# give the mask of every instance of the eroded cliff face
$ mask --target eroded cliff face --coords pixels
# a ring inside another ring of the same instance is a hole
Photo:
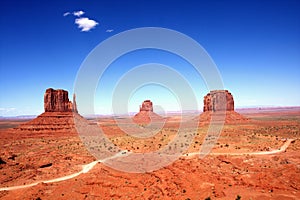
[[[149,111],[153,112],[153,103],[149,100],[145,100],[140,107],[140,112],[143,111]]]
[[[159,122],[163,120],[163,117],[162,117],[157,114],[153,112],[153,103],[149,100],[145,100],[140,107],[140,112],[136,114],[133,118],[133,120],[135,123],[142,124],[148,124],[152,122]]]
[[[204,97],[204,101],[203,112],[200,116],[200,123],[203,124],[207,124],[211,123],[212,118],[212,116],[214,121],[223,121],[226,123],[235,123],[239,122],[240,123],[248,121],[248,119],[240,114],[234,111],[234,100],[232,94],[227,90],[213,90],[215,91],[211,91],[205,96]]]
[[[63,90],[61,89],[55,90],[51,88],[48,88],[45,93],[44,96],[44,108],[45,112],[76,112],[77,114],[77,108],[76,103],[75,96],[74,94],[73,99],[74,103],[70,102],[68,96],[68,91]]]
[[[60,89],[56,90],[49,88],[45,91],[44,98],[44,108],[45,112],[40,115],[36,118],[28,122],[17,127],[16,130],[20,130],[24,133],[37,134],[47,134],[49,133],[54,134],[59,133],[78,134],[76,129],[74,120],[76,119],[80,121],[85,121],[84,118],[79,115],[77,110],[76,103],[76,98],[74,94],[73,99],[73,103],[69,100],[68,95],[68,91]]]
[[[226,90],[213,90],[215,91],[210,91],[204,98],[204,103],[203,112],[211,111],[215,112],[216,111],[234,111],[234,100],[232,94]]]

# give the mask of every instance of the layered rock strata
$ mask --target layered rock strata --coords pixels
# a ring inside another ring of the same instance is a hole
[[[145,100],[140,107],[140,112],[138,113],[133,117],[133,121],[138,124],[148,124],[154,122],[160,122],[164,119],[161,116],[153,112],[153,103],[149,100]]]
[[[75,95],[74,93],[73,100],[73,104],[70,100],[69,102],[68,93],[69,92],[61,89],[55,90],[51,88],[48,88],[45,93],[44,96],[44,108],[45,112],[78,112],[77,109],[75,97]]]
[[[204,101],[203,112],[212,111],[214,112],[219,111],[225,111],[223,110],[230,111],[234,111],[234,100],[232,94],[226,90],[213,90],[215,91],[211,91],[204,97]]]
[[[233,123],[246,121],[249,120],[240,114],[234,111],[234,99],[232,94],[227,90],[214,90],[212,91],[211,91],[204,97],[203,102],[203,112],[200,116],[200,123],[204,124],[211,123],[212,120],[217,121],[224,121],[224,123]]]

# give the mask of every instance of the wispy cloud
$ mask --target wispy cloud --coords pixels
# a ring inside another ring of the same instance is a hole
[[[83,15],[84,13],[85,15],[85,12],[80,10],[81,11],[75,11],[71,13],[72,12],[66,12],[62,15],[65,16],[67,16],[72,14],[73,15],[76,17],[79,17]]]
[[[108,29],[105,31],[109,33],[115,31],[112,29]]]
[[[73,15],[79,17],[85,13],[86,12],[79,10],[81,11],[75,11],[74,10]]]
[[[65,12],[63,15],[64,17],[70,15],[72,13],[68,12]]]
[[[90,30],[99,24],[97,23],[99,22],[97,22],[86,17],[81,17],[83,18],[79,18],[75,19],[75,22],[81,30],[81,31],[86,32]]]

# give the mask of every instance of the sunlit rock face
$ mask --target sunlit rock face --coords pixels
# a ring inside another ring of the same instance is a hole
[[[133,121],[136,123],[141,124],[148,124],[152,122],[161,122],[163,119],[163,117],[162,117],[157,114],[153,112],[153,103],[149,100],[145,100],[140,107],[140,111],[133,117]]]
[[[143,111],[149,111],[153,112],[153,103],[149,100],[145,100],[140,107],[140,112]]]
[[[75,95],[73,96],[73,100],[74,102],[69,101],[68,95],[68,91],[63,90],[61,89],[55,90],[51,88],[48,88],[45,93],[44,96],[44,108],[45,112],[76,112],[77,114],[77,108],[76,104]]]
[[[234,102],[232,94],[226,90],[213,90],[215,91],[210,91],[204,98],[204,103],[203,112],[212,111],[212,112],[221,111],[234,111]]]

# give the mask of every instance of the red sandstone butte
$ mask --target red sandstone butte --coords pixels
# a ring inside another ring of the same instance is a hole
[[[133,120],[135,123],[142,124],[148,124],[152,122],[160,122],[164,118],[153,112],[153,103],[149,100],[145,100],[140,107],[140,112],[136,114],[133,118]]]
[[[61,89],[55,90],[51,88],[48,88],[45,93],[44,96],[44,108],[45,112],[78,112],[77,109],[75,98],[75,94],[73,97],[73,104],[70,100],[69,102],[68,93],[69,92]]]
[[[248,119],[246,118],[240,114],[234,111],[234,100],[232,94],[227,90],[213,90],[205,96],[203,101],[204,105],[203,108],[203,112],[200,116],[200,122],[206,124],[204,123],[209,123],[211,120],[213,114],[216,117],[213,119],[219,119],[217,118],[223,119],[222,115],[226,114],[225,121],[225,123],[230,123],[239,121],[245,121]]]
[[[232,94],[226,90],[213,90],[215,91],[210,91],[204,98],[204,103],[203,112],[210,111],[214,111],[212,112],[218,111],[222,111],[226,110],[227,111],[234,111],[234,102]]]
[[[50,132],[55,133],[60,133],[58,132],[66,133],[64,132],[73,133],[77,133],[75,126],[74,120],[75,118],[79,120],[84,120],[78,113],[76,103],[76,97],[77,96],[73,95],[73,103],[69,100],[67,91],[61,89],[55,90],[49,87],[46,91],[44,95],[44,108],[45,112],[41,114],[36,118],[28,122],[17,127],[16,130],[20,130],[24,133],[31,133],[46,134]]]
[[[140,107],[140,112],[143,111],[149,111],[153,112],[153,103],[149,100],[145,100]]]

